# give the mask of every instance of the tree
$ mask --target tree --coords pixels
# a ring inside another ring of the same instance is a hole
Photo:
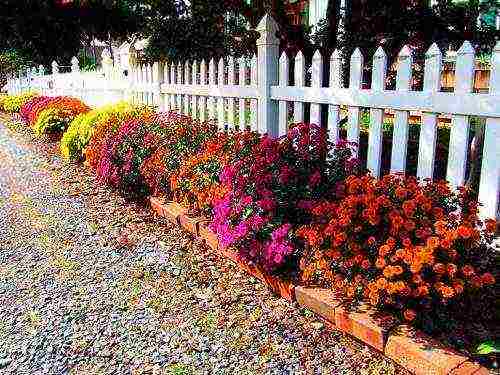
[[[36,64],[41,63],[47,66],[56,59],[60,62],[68,64],[72,56],[76,55],[82,44],[82,40],[96,37],[105,39],[112,38],[125,37],[130,33],[136,31],[138,22],[135,16],[124,1],[107,2],[102,0],[89,0],[84,2],[76,1],[63,4],[59,1],[53,0],[3,0],[0,4],[0,34],[2,38],[0,42],[0,51],[11,49],[18,51],[22,55],[29,56]]]

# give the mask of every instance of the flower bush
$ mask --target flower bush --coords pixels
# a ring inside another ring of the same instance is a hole
[[[37,93],[33,92],[27,92],[17,95],[7,95],[2,101],[2,105],[0,109],[2,109],[6,112],[11,113],[15,113],[19,112],[22,106],[27,102],[34,97],[38,95]]]
[[[426,182],[420,185],[416,178],[397,175],[388,175],[378,180],[369,175],[347,177],[337,200],[323,199],[315,203],[312,209],[313,221],[297,230],[297,235],[304,240],[307,248],[301,259],[302,278],[304,282],[327,285],[343,291],[348,297],[368,300],[374,306],[395,308],[408,322],[414,320],[422,310],[432,310],[469,291],[494,284],[495,280],[491,273],[484,270],[491,269],[487,262],[492,237],[496,229],[496,222],[492,220],[486,222],[485,230],[481,230],[482,224],[478,218],[477,203],[471,199],[470,193],[463,189],[458,193],[452,192],[446,182]]]
[[[96,172],[101,182],[106,183],[119,189],[131,195],[138,195],[142,196],[147,194],[147,186],[144,184],[139,171],[139,168],[145,158],[149,156],[157,145],[159,140],[159,135],[155,132],[162,129],[155,129],[160,123],[156,121],[155,117],[148,114],[137,118],[130,119],[122,123],[114,135],[108,138],[103,145],[100,152],[100,157]]]
[[[221,247],[234,247],[246,258],[265,267],[269,272],[292,260],[292,254],[300,249],[296,246],[293,229],[296,225],[308,223],[311,218],[311,208],[316,200],[322,197],[333,196],[337,193],[338,185],[346,176],[355,171],[356,164],[352,157],[351,147],[348,143],[338,144],[334,150],[327,142],[325,131],[317,126],[297,123],[288,133],[286,137],[276,140],[264,135],[247,155],[242,156],[237,162],[225,166],[220,176],[221,181],[227,191],[223,198],[216,202],[213,213],[214,217],[210,227],[217,233]]]
[[[44,101],[50,100],[50,98],[46,96],[34,96],[24,103],[21,107],[19,113],[22,120],[26,123],[30,123],[29,119],[30,115],[33,111],[35,106]]]
[[[74,160],[82,158],[82,152],[89,142],[95,130],[99,123],[104,123],[114,117],[117,122],[123,121],[138,116],[143,111],[143,107],[135,107],[128,103],[124,102],[106,106],[92,110],[86,113],[82,113],[75,117],[63,135],[60,146],[61,152],[64,158]]]
[[[85,159],[85,164],[93,169],[97,169],[101,158],[101,151],[108,140],[114,136],[122,124],[127,121],[132,120],[135,118],[143,118],[153,116],[154,112],[150,109],[146,107],[141,107],[140,110],[130,112],[126,112],[122,114],[118,112],[112,112],[107,116],[103,118],[94,125],[90,139],[87,145],[83,150],[83,154]]]
[[[151,193],[155,195],[160,195],[172,199],[171,182],[171,177],[185,162],[189,157],[197,152],[202,146],[205,141],[214,137],[217,133],[217,127],[215,123],[211,122],[201,122],[184,115],[173,112],[166,114],[161,114],[161,121],[166,124],[159,147],[144,161],[141,167],[141,174]]]
[[[35,133],[37,135],[48,133],[58,133],[64,131],[72,120],[79,114],[88,112],[91,109],[78,99],[69,97],[58,97],[48,101],[39,101],[35,106],[37,109],[37,116],[33,118],[34,122],[32,126]],[[42,108],[41,103],[47,104]]]
[[[219,133],[205,142],[200,151],[187,158],[171,177],[171,189],[173,193],[173,199],[196,213],[210,214],[213,207],[213,202],[219,200],[227,193],[227,188],[220,183],[219,176],[222,170],[226,165],[236,163],[240,158],[248,155],[252,148],[259,140],[259,134],[250,132],[244,132],[242,133]]]

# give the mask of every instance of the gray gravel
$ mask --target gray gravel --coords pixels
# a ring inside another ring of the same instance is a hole
[[[341,333],[328,330],[311,313],[272,295],[266,287],[239,270],[230,262],[211,253],[181,230],[155,217],[142,205],[128,202],[108,189],[97,185],[92,175],[81,166],[66,164],[58,156],[56,144],[34,140],[27,132],[14,131],[0,124],[0,374],[299,374],[392,374],[405,372],[375,351]]]

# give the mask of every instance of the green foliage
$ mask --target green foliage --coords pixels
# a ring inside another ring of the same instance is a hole
[[[80,69],[83,71],[95,71],[97,67],[97,62],[95,58],[91,56],[89,56],[82,51],[78,54],[78,58]]]
[[[5,84],[8,76],[13,75],[18,71],[22,69],[26,69],[31,63],[29,58],[22,54],[18,51],[13,49],[6,50],[2,53],[0,48],[0,90]]]
[[[489,340],[489,341],[479,344],[476,350],[476,354],[481,355],[485,355],[496,354],[500,353],[500,342],[498,341]]]
[[[40,112],[38,118],[33,127],[35,135],[39,136],[43,134],[50,133],[56,133],[64,130],[67,124],[68,120],[63,111],[58,108],[49,108]]]
[[[106,40],[126,37],[129,33],[137,30],[137,23],[134,15],[125,2],[120,0],[111,2],[99,0],[75,1],[65,4],[58,1],[48,0],[2,0],[0,4],[0,35],[2,35],[2,44],[0,51],[4,50],[13,49],[37,63],[48,65],[54,60],[64,64],[68,63],[72,56],[76,55],[81,46],[81,40],[98,38],[102,40]]]

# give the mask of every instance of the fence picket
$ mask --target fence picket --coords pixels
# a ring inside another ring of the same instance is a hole
[[[178,62],[177,67],[177,79],[176,84],[181,85],[183,84],[183,67],[181,63],[182,62]],[[179,93],[177,96],[177,109],[180,114],[182,114],[183,108],[182,101],[183,103],[183,95]]]
[[[422,115],[422,122],[420,132],[418,157],[417,172],[417,177],[422,179],[433,178],[436,146],[437,130],[437,113],[424,112]],[[441,82],[442,55],[438,46],[434,42],[426,53],[424,72],[424,86],[423,90],[426,92],[440,92]]]
[[[216,81],[215,62],[214,58],[212,58],[209,63],[208,82],[209,85],[214,86]],[[215,116],[215,100],[214,98],[209,96],[207,99],[208,115],[208,119],[210,120],[214,120]]]
[[[192,102],[191,103],[191,114],[193,118],[193,119],[197,119],[198,117],[197,98],[198,99],[196,95],[192,95],[191,98]],[[191,75],[192,73],[191,79],[191,83],[192,85],[196,85],[198,84],[197,75],[197,62],[195,59],[192,64],[192,70]]]
[[[164,84],[169,85],[170,85],[171,81],[170,80],[170,66],[168,60],[164,65]],[[170,101],[170,94],[166,93],[168,94],[164,94],[164,109],[167,113],[171,110]]]
[[[175,85],[177,82],[177,76],[176,78],[177,73],[175,65],[175,63],[172,63],[171,66],[171,78],[170,83],[171,85]],[[176,96],[177,95],[173,94],[171,96],[170,94],[171,106],[171,110],[173,111],[177,111],[177,105]]]
[[[280,57],[279,64],[279,84],[282,88],[288,86],[289,76],[289,62],[288,57],[284,51]],[[279,101],[279,136],[282,136],[286,134],[288,125],[288,102],[284,101]]]
[[[337,48],[330,56],[330,77],[329,84],[331,88],[343,88],[342,77],[342,60],[340,52]],[[339,131],[340,109],[339,105],[328,105],[328,126],[329,140],[334,144],[338,143],[339,137]]]
[[[250,99],[250,127],[252,131],[258,131],[258,126],[257,121],[258,115],[257,110],[258,112],[258,103],[257,99]],[[250,84],[255,87],[257,87],[258,81],[258,73],[257,60],[257,56],[254,54],[251,61],[250,76]]]
[[[500,117],[494,118],[487,118],[485,128],[482,165],[481,170],[479,192],[479,200],[483,205],[480,209],[480,213],[483,218],[500,218],[499,207],[500,183],[500,149],[499,145],[500,135]],[[491,69],[489,87],[489,94],[500,94],[500,41],[497,41],[492,54],[491,61]]]
[[[405,172],[406,168],[406,164],[408,144],[408,123],[409,115],[408,111],[396,110],[394,114],[394,121],[391,163],[391,173]],[[405,45],[398,55],[398,64],[396,80],[396,91],[405,92],[411,90],[411,84],[413,57],[412,53],[408,46]]]
[[[152,67],[153,81],[154,85],[154,89],[153,104],[158,107],[161,112],[163,109],[163,104],[161,100],[161,95],[160,86],[163,80],[163,66],[162,64],[161,66],[159,62],[154,62]]]
[[[217,119],[219,129],[224,130],[225,128],[225,116],[224,101],[224,97],[218,97],[217,100],[217,115],[218,121]],[[220,58],[218,65],[218,86],[224,86],[225,70],[224,59]]]
[[[305,58],[300,50],[295,56],[294,77],[294,87],[301,87],[305,86]],[[299,123],[304,122],[304,103],[297,100],[294,104],[294,122]]]
[[[364,58],[359,48],[356,48],[351,57],[350,64],[350,75],[349,88],[357,90],[361,89],[362,81],[362,74],[363,70]],[[356,144],[359,145],[360,125],[360,107],[353,107],[349,106],[348,109],[348,117],[347,140]],[[355,155],[358,155],[358,146],[355,150]]]
[[[231,97],[227,99],[227,115],[228,119],[227,121],[229,130],[235,130],[235,98]],[[229,56],[228,61],[228,70],[227,85],[236,85],[235,65],[235,61],[233,56]]]
[[[239,130],[242,131],[246,130],[245,107],[245,99],[240,97],[239,102]],[[244,57],[239,58],[239,86],[246,86],[246,61]]]
[[[152,71],[151,64],[146,64],[146,103],[149,105],[153,105],[152,98],[153,94],[152,89]]]
[[[370,112],[369,135],[367,161],[367,167],[376,178],[380,177],[382,146],[382,128],[384,117],[384,110],[379,108],[371,108]],[[375,92],[381,92],[385,90],[385,86],[387,65],[387,56],[382,47],[379,47],[373,57],[372,82],[371,90]]]
[[[141,104],[143,104],[147,105],[147,93],[146,89],[147,81],[147,73],[145,64],[141,64],[141,72],[140,79],[142,88],[141,91],[141,95],[140,100]]]
[[[318,49],[313,55],[312,64],[312,69],[311,86],[314,88],[321,88],[323,83],[323,59],[321,54]],[[310,123],[315,124],[321,126],[321,109],[320,104],[312,103],[310,111]]]
[[[469,127],[469,116],[453,115],[451,122],[449,149],[447,172],[447,179],[452,187],[457,187],[463,185],[465,178],[466,166],[468,151]],[[471,44],[466,40],[457,52],[457,56],[455,72],[455,76],[461,78],[455,80],[455,93],[467,93],[472,92],[474,79],[475,57],[475,52]]]
[[[199,115],[200,121],[206,121],[207,101],[205,96],[200,96],[199,101]],[[202,59],[200,66],[200,85],[205,86],[206,86],[207,82],[207,70],[206,63],[204,59]]]
[[[191,69],[188,61],[186,61],[184,65],[184,84],[186,85],[190,85]],[[190,115],[190,109],[189,107],[191,103],[191,99],[189,95],[184,95],[184,109],[183,113],[186,115]]]

